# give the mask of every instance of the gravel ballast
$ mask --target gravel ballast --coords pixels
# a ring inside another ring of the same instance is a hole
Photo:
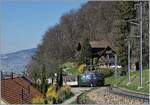
[[[89,99],[93,101],[97,104],[142,104],[144,103],[143,99],[139,99],[123,96],[122,96],[111,93],[107,87],[100,87],[102,88],[97,88],[97,89],[90,91],[92,92],[87,93],[87,95],[89,98]]]

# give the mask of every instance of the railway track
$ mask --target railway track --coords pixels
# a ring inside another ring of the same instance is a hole
[[[64,104],[68,104],[73,101],[77,101],[76,99],[84,93],[86,92],[86,94],[89,98],[90,99],[86,100],[88,102],[84,102],[80,101],[82,102],[78,101],[80,102],[78,103],[89,104],[89,102],[95,102],[92,104],[149,104],[149,95],[143,94],[132,92],[130,92],[130,91],[115,87],[111,86],[106,86],[102,87],[93,87],[95,88],[87,87],[73,87],[72,90],[74,92],[75,96],[68,100],[64,102]],[[92,91],[89,91],[90,90]]]
[[[147,94],[143,94],[130,91],[116,87],[110,86],[108,87],[108,91],[114,94],[116,94],[122,96],[133,98],[142,100],[141,99],[145,102],[143,103],[149,103],[149,95]]]
[[[97,104],[148,104],[149,102],[149,95],[141,94],[137,93],[133,92],[135,93],[125,90],[115,87],[109,86],[105,86],[103,87],[99,87],[92,90],[91,92],[87,93],[87,95],[91,101],[95,102]]]

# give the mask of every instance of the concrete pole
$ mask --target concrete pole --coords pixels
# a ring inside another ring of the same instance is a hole
[[[117,54],[115,54],[115,84],[117,87]]]
[[[140,2],[140,86],[141,88],[143,84],[142,81],[142,69],[143,71],[142,62],[142,2]]]
[[[128,85],[130,82],[130,66],[131,68],[130,63],[130,40],[128,38]]]

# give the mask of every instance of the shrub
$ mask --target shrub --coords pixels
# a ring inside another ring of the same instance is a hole
[[[76,97],[78,98],[76,100],[77,104],[94,104],[96,103],[89,99],[89,97],[87,95],[88,92],[84,92],[86,93],[83,93]]]
[[[84,94],[83,94],[77,97],[77,103],[80,104],[86,104],[87,102],[88,97]]]
[[[64,85],[62,88],[62,89],[65,93],[67,97],[68,96],[71,94],[71,87],[68,85]]]
[[[63,86],[56,91],[56,86],[51,85],[48,89],[47,94],[46,93],[49,103],[52,103],[54,98],[56,101],[57,102],[61,102],[67,98],[68,98],[72,95],[71,88],[70,86],[66,85]]]
[[[53,99],[58,100],[58,95],[56,89],[56,87],[52,85],[48,88],[46,95],[49,99],[49,101],[53,101]]]
[[[65,99],[66,99],[73,95],[71,91],[71,87],[67,85],[65,85],[61,87],[58,92],[59,100],[61,102]]]
[[[32,103],[35,104],[44,104],[45,103],[45,99],[42,97],[40,96],[36,96],[38,97],[34,97],[32,100]]]
[[[84,73],[86,70],[86,64],[82,64],[78,67],[80,68],[78,69],[80,73]]]
[[[117,75],[122,76],[126,75],[126,71],[127,72],[125,68],[117,68]]]
[[[99,71],[101,73],[105,76],[103,77],[108,77],[113,75],[113,69],[109,68],[100,68]]]

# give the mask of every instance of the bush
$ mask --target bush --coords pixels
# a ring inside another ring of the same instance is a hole
[[[79,71],[80,73],[84,73],[86,70],[86,64],[81,64],[79,67]]]
[[[71,87],[67,85],[65,85],[60,88],[56,91],[56,86],[51,85],[48,89],[47,94],[48,102],[51,103],[53,102],[53,99],[57,100],[55,101],[59,103],[64,101],[66,99],[72,96],[73,95],[71,91]]]
[[[109,68],[100,68],[98,71],[104,75],[104,77],[108,77],[113,75],[113,69]]]
[[[48,89],[46,95],[49,99],[49,102],[53,102],[53,100],[54,98],[57,102],[58,98],[58,95],[56,90],[56,86],[51,85]]]
[[[35,97],[32,99],[32,104],[45,104],[45,99],[43,97],[39,96]]]
[[[86,104],[88,99],[89,98],[85,95],[83,94],[77,97],[77,104]]]
[[[59,100],[61,102],[66,99],[72,96],[73,94],[71,91],[71,87],[67,85],[65,85],[61,87],[58,92]]]
[[[86,92],[81,94],[78,96],[77,95],[76,103],[79,104],[94,104],[96,103],[89,99],[89,97],[87,95],[88,92]]]
[[[122,76],[126,75],[126,71],[127,72],[125,68],[117,68],[117,75]]]
[[[65,86],[61,87],[62,91],[66,91],[67,92],[71,91],[71,87],[68,85],[63,85]]]
[[[70,96],[71,92],[71,87],[68,85],[64,85],[62,88],[62,89],[65,93],[67,97]]]

